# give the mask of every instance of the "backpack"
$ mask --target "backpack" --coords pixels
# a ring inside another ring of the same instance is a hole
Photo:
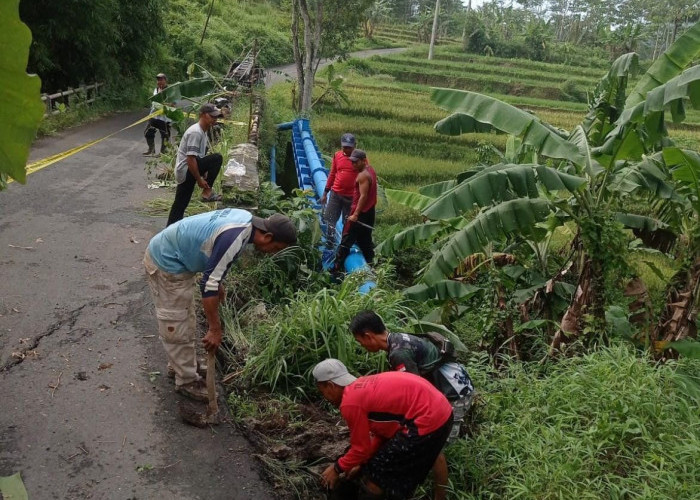
[[[417,337],[427,340],[433,344],[437,349],[440,356],[440,364],[447,362],[456,361],[455,347],[453,343],[446,337],[440,333],[432,331],[428,332],[411,334]]]

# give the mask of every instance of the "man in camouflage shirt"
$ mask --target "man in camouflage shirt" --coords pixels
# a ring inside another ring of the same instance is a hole
[[[358,343],[369,352],[386,351],[388,360],[392,370],[412,373],[423,377],[444,394],[453,407],[454,423],[449,439],[457,438],[462,421],[471,404],[474,393],[474,388],[464,366],[453,361],[444,360],[435,345],[427,339],[404,333],[390,333],[379,316],[372,311],[366,310],[357,314],[350,322],[350,330]],[[435,500],[446,498],[447,468],[445,456],[441,453],[436,460],[433,469],[435,484]]]

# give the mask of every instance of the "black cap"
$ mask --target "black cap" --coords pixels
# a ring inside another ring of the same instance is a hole
[[[265,219],[255,216],[252,217],[252,225],[256,228],[268,233],[273,234],[273,240],[291,245],[295,245],[297,241],[297,232],[294,224],[288,216],[276,213]]]
[[[354,135],[350,133],[346,133],[341,136],[341,146],[344,147],[355,147],[356,143],[356,140]]]
[[[213,117],[217,117],[221,115],[222,114],[221,112],[214,104],[210,103],[205,103],[200,109],[199,111],[200,115],[205,113],[208,114]]]
[[[358,149],[354,149],[349,158],[351,162],[356,162],[359,160],[368,158],[367,157],[365,151]]]

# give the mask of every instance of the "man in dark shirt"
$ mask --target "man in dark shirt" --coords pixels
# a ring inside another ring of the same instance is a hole
[[[462,421],[471,404],[474,392],[472,383],[464,367],[456,362],[443,360],[436,346],[429,340],[405,333],[389,333],[380,317],[371,310],[360,311],[351,321],[350,330],[359,344],[370,352],[386,351],[389,364],[393,370],[416,374],[426,379],[445,395],[452,405],[454,414],[454,424],[448,439],[457,438]],[[436,486],[435,500],[443,499],[446,495],[447,475],[446,459],[442,453],[437,458],[433,469]]]

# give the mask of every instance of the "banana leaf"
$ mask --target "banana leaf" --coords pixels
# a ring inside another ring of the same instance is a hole
[[[533,115],[497,99],[473,92],[439,88],[434,88],[431,98],[438,106],[454,114],[442,120],[434,126],[439,133],[455,135],[467,132],[483,132],[483,126],[487,125],[499,131],[519,137],[524,143],[533,147],[539,154],[552,158],[566,159],[579,166],[584,160],[574,145],[569,142],[552,128],[542,123]]]
[[[593,94],[593,101],[582,125],[592,144],[599,145],[618,117],[624,105],[628,80],[630,75],[635,75],[638,71],[638,56],[634,53],[627,53],[619,57],[614,61],[606,75],[599,81]]]
[[[480,213],[468,224],[449,237],[448,241],[439,251],[434,254],[423,275],[422,281],[430,285],[438,282],[453,274],[456,267],[464,258],[474,253],[482,252],[490,242],[501,239],[509,234],[518,233],[526,236],[533,231],[536,223],[541,222],[550,214],[552,208],[548,202],[542,199],[519,198],[501,203]]]
[[[663,157],[666,164],[671,170],[671,174],[674,180],[689,188],[690,192],[688,197],[696,213],[700,215],[700,154],[694,151],[684,150],[677,148],[665,148],[663,151]]]
[[[666,172],[667,168],[664,163],[662,153],[656,153],[656,154],[645,157],[639,162],[629,164],[622,168],[613,172],[612,178],[608,184],[607,189],[612,192],[624,194],[629,194],[637,192],[641,190],[646,191],[661,199],[671,199],[679,202],[683,201],[672,184],[669,181],[669,174]]]
[[[26,182],[26,172],[25,167],[29,154],[29,150],[44,112],[44,106],[41,100],[40,92],[41,82],[38,76],[27,74],[26,70],[32,36],[28,27],[19,18],[19,0],[0,1],[0,89],[0,137],[0,191],[3,184],[3,173],[21,183]]]
[[[636,214],[624,213],[615,213],[615,219],[629,229],[636,229],[651,232],[662,229],[668,228],[669,225],[657,219],[650,217]]]
[[[647,93],[656,87],[667,82],[679,74],[693,61],[700,55],[700,22],[697,22],[672,44],[662,56],[658,58],[636,85],[625,102],[625,108],[632,107],[646,100]]]
[[[404,294],[410,299],[422,302],[430,300],[435,300],[462,299],[470,297],[482,291],[482,288],[472,285],[453,280],[442,280],[430,285],[420,283],[404,290]]]
[[[384,241],[376,247],[376,251],[383,255],[388,256],[398,250],[419,245],[429,240],[436,238],[442,233],[453,231],[466,223],[463,218],[459,217],[451,220],[440,220],[412,226],[391,237]]]
[[[498,164],[484,169],[434,200],[422,213],[430,219],[434,220],[458,216],[477,207],[483,207],[512,198],[513,196],[535,198],[539,196],[537,181],[550,191],[563,190],[574,191],[587,182],[584,178],[564,173],[553,168],[539,165]]]
[[[418,193],[407,191],[391,189],[385,189],[386,197],[391,201],[414,209],[418,211],[421,211],[431,204],[435,199]]]
[[[640,158],[645,149],[644,144],[648,142],[650,147],[659,142],[660,136],[665,136],[664,121],[664,114],[666,109],[670,109],[674,121],[679,122],[685,118],[685,102],[689,101],[693,107],[700,110],[700,65],[690,68],[681,74],[673,78],[666,83],[655,88],[647,94],[646,100],[624,110],[615,124],[615,128],[609,133],[604,144],[599,148],[594,149],[594,154],[605,154],[612,155],[617,159]],[[636,130],[636,124],[645,124],[648,133],[648,137]]]
[[[454,187],[458,182],[454,179],[450,179],[452,180],[443,181],[432,184],[427,185],[419,188],[419,193],[425,196],[432,198],[436,198],[442,194],[446,191]]]

